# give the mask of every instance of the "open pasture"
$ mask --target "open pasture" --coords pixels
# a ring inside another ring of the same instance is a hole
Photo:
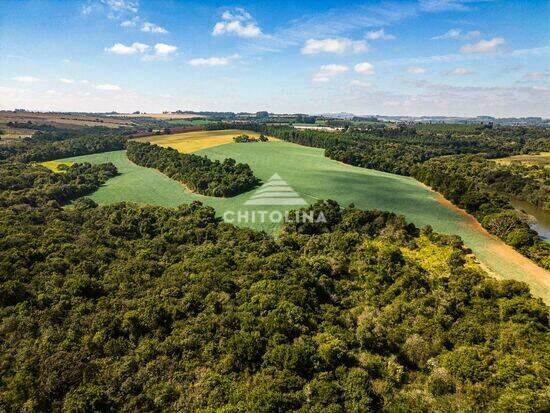
[[[54,172],[62,172],[62,171],[59,166],[70,166],[75,162],[65,161],[46,161],[39,164],[49,169]]]
[[[494,161],[499,164],[505,165],[509,165],[516,162],[529,166],[535,165],[542,166],[546,168],[550,168],[550,152],[542,152],[539,154],[528,154],[516,155],[504,158],[495,159]]]
[[[213,131],[198,131],[164,135],[160,135],[137,138],[136,141],[153,143],[163,147],[171,147],[183,153],[190,153],[212,147],[233,143],[233,138],[239,135],[246,134],[252,137],[260,137],[259,133],[241,130],[215,130]],[[240,144],[243,145],[256,145],[261,143]],[[275,140],[273,137],[269,140]]]
[[[207,148],[196,153],[214,159],[223,159],[229,157],[249,164],[256,175],[265,182],[277,172],[308,204],[321,199],[334,199],[344,206],[353,203],[358,208],[387,210],[403,215],[418,226],[430,225],[438,232],[460,235],[485,267],[499,277],[523,280],[529,283],[535,293],[550,299],[548,282],[537,271],[544,271],[499,240],[486,233],[471,217],[465,216],[439,202],[435,194],[423,185],[412,178],[347,165],[325,158],[323,149],[305,147],[281,141],[271,141],[264,144],[229,144]],[[213,198],[190,193],[180,184],[155,170],[134,165],[126,158],[124,150],[71,158],[62,161],[99,163],[112,162],[119,168],[120,175],[111,179],[90,197],[101,204],[125,201],[173,207],[197,200],[216,209],[219,216],[223,216],[226,211],[252,211],[260,209],[271,211],[282,207],[261,207],[244,205],[255,190],[230,198]],[[254,221],[241,225],[269,232],[277,232],[280,226],[275,223]],[[291,206],[282,210],[296,209]]]

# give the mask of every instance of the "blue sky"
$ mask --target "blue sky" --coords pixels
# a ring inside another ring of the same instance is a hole
[[[221,111],[258,111],[318,113],[347,111],[359,114],[404,115],[515,116],[550,116],[550,7],[548,1],[490,1],[446,0],[392,1],[245,1],[241,2],[137,0],[27,1],[3,0],[0,4],[0,109],[24,108],[39,110],[110,111],[216,110]]]

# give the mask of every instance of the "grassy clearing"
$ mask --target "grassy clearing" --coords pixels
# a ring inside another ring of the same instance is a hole
[[[70,166],[75,162],[65,161],[46,161],[39,164],[49,169],[54,172],[64,172],[58,168],[63,165],[66,166]]]
[[[325,158],[322,149],[305,147],[281,141],[271,141],[265,144],[230,144],[212,147],[196,152],[214,159],[233,158],[240,162],[248,163],[256,175],[265,182],[276,172],[309,204],[319,199],[333,199],[345,206],[351,203],[360,208],[387,210],[403,215],[418,226],[430,225],[438,232],[460,235],[484,265],[503,278],[512,278],[527,281],[532,287],[534,292],[550,299],[549,289],[537,278],[533,278],[523,265],[512,259],[508,259],[508,254],[495,254],[496,246],[503,244],[471,224],[467,218],[437,202],[433,192],[412,178],[347,165]],[[295,209],[295,207],[247,207],[243,205],[254,191],[231,198],[221,199],[191,194],[181,185],[155,170],[134,165],[126,157],[124,151],[118,151],[66,159],[62,161],[101,163],[112,162],[119,168],[120,175],[112,179],[90,197],[100,204],[128,201],[172,207],[197,200],[215,208],[220,217],[227,211],[243,211],[250,214],[258,209],[270,211],[284,209]],[[275,223],[250,222],[246,226],[275,233],[280,226]],[[430,269],[437,272],[437,262]]]
[[[252,137],[259,137],[259,133],[240,130],[221,130],[219,131],[199,131],[157,136],[145,137],[136,139],[136,141],[147,142],[153,143],[163,147],[171,147],[183,153],[189,153],[216,146],[232,143],[234,137],[242,134],[246,134]],[[275,138],[269,138],[273,140]]]
[[[499,164],[504,165],[509,165],[515,162],[521,163],[528,166],[536,165],[538,166],[542,166],[546,168],[550,168],[550,152],[542,152],[539,154],[534,154],[516,155],[504,158],[495,159],[494,161]]]

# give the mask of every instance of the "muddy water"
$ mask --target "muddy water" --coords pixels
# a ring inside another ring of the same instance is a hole
[[[515,208],[528,214],[531,218],[529,223],[532,229],[538,232],[541,237],[550,243],[550,212],[537,207],[525,201],[517,199],[512,199],[511,202]]]

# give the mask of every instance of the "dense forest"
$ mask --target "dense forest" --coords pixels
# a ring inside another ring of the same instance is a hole
[[[17,205],[36,207],[47,205],[52,207],[61,205],[71,200],[91,193],[95,191],[110,178],[117,174],[116,167],[112,164],[92,165],[88,163],[82,164],[74,164],[63,169],[63,173],[55,174],[43,166],[33,166],[21,163],[12,162],[8,163],[0,163],[0,207],[7,207]]]
[[[157,145],[138,142],[129,142],[127,146],[127,157],[133,162],[141,166],[157,169],[171,178],[183,183],[191,190],[204,195],[223,197],[234,196],[251,189],[259,184],[259,179],[254,176],[252,171],[247,164],[236,163],[234,159],[228,158],[223,161],[213,161],[207,158],[192,154],[183,154],[172,148],[163,148]]]
[[[325,223],[289,223],[278,238],[220,222],[213,209],[196,203],[172,209],[123,203],[101,207],[85,197],[77,200],[72,208],[60,208],[57,194],[102,170],[114,171],[109,166],[73,166],[65,173],[55,174],[43,168],[19,165],[6,167],[2,178],[0,221],[0,411],[218,411],[245,412],[488,411],[546,411],[550,407],[546,391],[550,382],[548,307],[531,297],[525,283],[493,280],[474,265],[459,238],[434,234],[429,227],[420,230],[392,213],[343,208],[331,201],[321,202],[310,208],[328,218]],[[15,191],[35,192],[33,197],[13,195]],[[64,201],[80,196],[70,192]],[[14,179],[11,168],[24,178]]]
[[[125,146],[129,132],[125,130],[116,130],[104,127],[82,128],[84,129],[76,131],[49,127],[44,131],[39,131],[34,133],[32,137],[23,139],[19,142],[9,145],[0,145],[0,161],[9,159],[21,162],[39,161],[43,161],[109,151],[122,150]]]
[[[550,171],[544,167],[515,165],[507,166],[499,165],[490,159],[535,151],[550,151],[550,137],[547,130],[538,128],[520,128],[479,126],[474,131],[447,133],[423,132],[413,126],[403,125],[392,127],[381,127],[377,125],[367,130],[350,128],[342,132],[329,132],[313,130],[299,130],[286,126],[268,126],[257,123],[245,125],[245,127],[291,142],[308,146],[324,148],[327,157],[353,165],[414,177],[442,193],[445,197],[475,216],[488,231],[496,235],[546,269],[550,269],[550,245],[541,238],[514,209],[509,200],[511,196],[526,200],[542,208],[550,208]],[[210,128],[221,127],[225,124],[216,124]]]

